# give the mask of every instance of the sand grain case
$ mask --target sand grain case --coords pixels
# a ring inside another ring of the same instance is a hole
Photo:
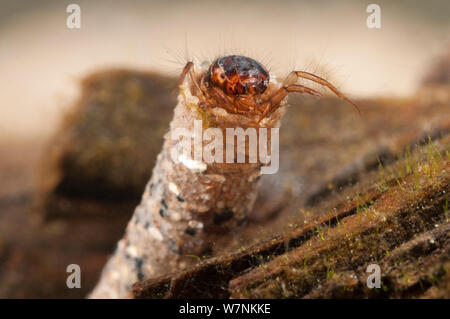
[[[202,132],[209,128],[215,128],[221,130],[225,138],[227,128],[255,128],[259,135],[259,128],[269,129],[279,127],[280,120],[288,107],[284,99],[279,107],[257,124],[257,117],[253,118],[238,114],[232,114],[218,106],[202,107],[199,98],[193,94],[195,87],[191,77],[187,76],[181,85],[169,132],[165,136],[163,148],[159,155],[150,180],[147,184],[140,203],[136,208],[124,235],[103,271],[99,282],[89,297],[94,298],[129,298],[132,285],[136,282],[183,269],[197,262],[197,257],[210,254],[217,239],[226,236],[239,236],[239,231],[245,224],[246,217],[253,207],[257,193],[262,164],[259,160],[255,163],[248,163],[249,147],[245,149],[245,163],[209,163],[190,157],[174,157],[172,152],[180,145],[180,139],[174,137],[174,132],[179,128],[185,129],[192,134],[192,144],[194,146],[197,121],[202,120]],[[273,92],[280,88],[280,84],[272,77],[266,92]],[[194,76],[202,77],[208,71],[194,66]],[[203,140],[201,148],[212,142]],[[266,141],[271,145],[270,133]],[[223,142],[223,155],[227,145]]]

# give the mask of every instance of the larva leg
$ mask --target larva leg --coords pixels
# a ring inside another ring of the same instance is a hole
[[[237,108],[240,108],[247,112],[251,110],[257,112],[257,113],[261,113],[261,107],[260,105],[255,103],[250,99],[246,97],[242,96],[236,96],[234,102]]]
[[[296,84],[293,84],[282,87],[278,90],[265,101],[262,106],[263,112],[258,121],[258,123],[268,114],[274,111],[274,106],[280,105],[280,103],[290,92],[305,93],[319,97],[322,96],[320,93],[310,88],[300,85]]]
[[[289,79],[293,75],[294,75],[298,78],[303,78],[317,83],[327,87],[340,98],[344,100],[353,105],[360,114],[361,114],[361,112],[358,106],[352,101],[343,94],[334,86],[331,83],[324,79],[320,77],[310,73],[302,71],[292,71],[285,80]]]
[[[193,62],[189,61],[190,62],[187,62],[182,71],[178,82],[178,86],[181,86],[185,80],[186,77],[189,73],[189,76],[192,82],[198,90],[204,99],[205,97],[206,99],[206,94],[204,90],[202,88],[200,84],[193,74],[193,70],[192,72],[194,66]]]
[[[182,71],[179,78],[178,85],[179,87],[183,83],[185,79],[187,74],[190,72],[194,65],[193,62],[189,61],[190,62],[187,62]]]

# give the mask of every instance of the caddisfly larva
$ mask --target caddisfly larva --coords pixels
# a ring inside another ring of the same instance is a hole
[[[266,140],[261,139],[262,134],[255,129],[276,129],[287,108],[286,97],[291,92],[304,93],[321,96],[316,90],[295,83],[298,77],[307,79],[328,87],[340,97],[355,105],[327,81],[310,73],[294,71],[280,84],[260,63],[248,57],[233,55],[219,58],[206,68],[198,67],[191,62],[187,63],[180,77],[178,103],[175,109],[169,132],[165,135],[165,142],[144,192],[141,202],[137,207],[124,235],[104,269],[99,282],[91,294],[90,298],[118,298],[129,297],[132,283],[185,268],[196,260],[191,256],[202,256],[210,252],[217,239],[224,236],[237,236],[238,231],[245,221],[255,202],[263,163],[262,159],[252,157],[250,146],[241,151],[243,161],[237,163],[224,160],[229,154],[229,142],[216,144],[212,154],[215,161],[206,160],[203,151],[198,155],[197,149],[211,149],[211,140],[204,138],[210,133],[216,133],[214,141],[220,136],[226,136],[228,129],[239,129],[243,132],[256,131],[256,149],[260,150],[267,147],[266,142],[270,143],[273,136],[268,136]],[[195,146],[184,153],[179,152],[179,131],[184,134],[186,140]],[[231,158],[239,157],[238,145],[234,145],[233,135]]]

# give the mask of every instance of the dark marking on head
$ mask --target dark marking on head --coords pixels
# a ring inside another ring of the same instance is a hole
[[[185,201],[184,198],[183,198],[179,195],[176,196],[176,197],[179,202],[184,202]]]
[[[165,217],[165,210],[161,208],[159,211],[159,213],[161,217]]]
[[[221,88],[228,96],[243,95],[250,95],[261,94],[267,89],[270,77],[268,71],[257,61],[248,57],[236,55],[232,55],[219,58],[213,63],[208,71],[206,79],[206,84],[210,86],[215,86]]]

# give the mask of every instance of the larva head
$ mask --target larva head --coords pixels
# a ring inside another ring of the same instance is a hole
[[[269,74],[261,64],[253,59],[247,57],[236,55],[231,55],[219,58],[212,64],[208,71],[206,81],[208,86],[215,86],[221,88],[225,94],[230,96],[239,95],[252,95],[261,94],[267,89],[269,82]]]

